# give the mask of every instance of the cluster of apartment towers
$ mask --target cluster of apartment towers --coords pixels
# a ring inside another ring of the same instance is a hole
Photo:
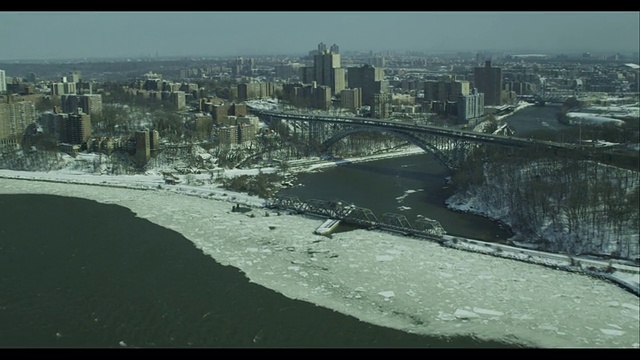
[[[328,49],[324,43],[320,43],[317,49],[310,54],[313,58],[313,65],[298,68],[300,83],[283,84],[283,99],[294,106],[327,110],[334,106],[337,98],[340,107],[358,113],[363,107],[369,109],[368,117],[377,118],[388,118],[392,111],[392,93],[389,88],[389,83],[384,76],[384,62],[346,68],[341,67],[339,48],[335,43]],[[484,116],[484,105],[501,105],[502,87],[502,73],[500,68],[492,67],[490,61],[486,61],[484,66],[474,68],[474,88],[471,87],[469,81],[461,80],[424,81],[420,86],[424,91],[423,106],[431,112],[446,115],[456,114],[459,123],[466,123],[470,120]],[[245,100],[269,94],[268,87],[263,83],[238,84],[237,94],[239,99]],[[276,74],[287,71],[276,67]]]

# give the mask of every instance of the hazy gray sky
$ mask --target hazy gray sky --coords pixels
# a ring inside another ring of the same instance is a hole
[[[172,56],[205,55],[211,56],[305,54],[322,42],[329,46],[335,43],[343,51],[396,50],[452,51],[506,50],[515,52],[533,50],[571,53],[588,51],[597,52],[623,51],[627,53],[638,52],[640,41],[640,12],[381,12],[0,12],[0,60],[77,58],[90,57],[135,57],[151,55]]]

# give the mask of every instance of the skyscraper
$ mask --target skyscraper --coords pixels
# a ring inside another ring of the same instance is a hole
[[[485,105],[501,105],[502,82],[503,78],[501,68],[495,67],[491,67],[491,61],[487,60],[484,67],[474,67],[474,80],[475,88],[477,88],[479,93],[484,93],[484,97]]]

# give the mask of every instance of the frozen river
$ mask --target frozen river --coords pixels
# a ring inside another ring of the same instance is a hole
[[[640,322],[638,297],[606,282],[581,275],[554,270],[531,264],[446,248],[433,243],[376,232],[361,230],[335,234],[332,239],[311,235],[322,220],[256,210],[249,213],[231,213],[231,203],[155,190],[137,190],[1,179],[0,194],[46,194],[79,197],[130,208],[139,217],[182,234],[197,247],[220,263],[238,268],[253,282],[294,299],[304,300],[357,318],[363,321],[412,333],[439,336],[470,336],[481,339],[506,341],[527,346],[551,347],[640,347]]]

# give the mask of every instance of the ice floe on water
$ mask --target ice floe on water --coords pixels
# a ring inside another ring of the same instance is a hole
[[[398,202],[402,202],[407,196],[413,193],[419,192],[424,190],[425,189],[413,190],[409,189],[411,190],[405,190],[402,196],[396,197],[396,199]],[[406,209],[411,209],[408,207],[406,207]],[[405,207],[400,207],[403,208]]]
[[[262,209],[243,214],[231,212],[230,203],[158,190],[137,190],[1,179],[0,193],[36,193],[79,197],[126,206],[140,217],[180,232],[197,247],[220,263],[240,268],[251,281],[295,299],[300,299],[356,317],[367,322],[414,333],[442,336],[472,336],[482,339],[493,339],[540,347],[639,347],[639,301],[637,296],[603,280],[523,262],[443,247],[435,243],[373,231],[359,230],[333,234],[331,239],[312,234],[322,220],[286,214],[267,213]]]

